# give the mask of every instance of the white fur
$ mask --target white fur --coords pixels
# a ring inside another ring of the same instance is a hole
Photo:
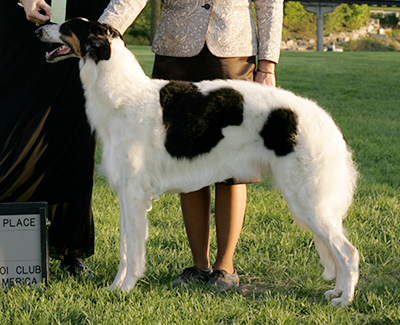
[[[118,195],[120,204],[121,232],[119,269],[111,288],[132,289],[145,270],[145,243],[148,233],[147,213],[150,209],[152,199],[165,192],[189,192],[232,177],[243,179],[254,179],[260,175],[271,174],[286,201],[297,223],[309,229],[314,233],[315,243],[325,270],[323,276],[328,279],[337,278],[335,288],[325,293],[326,299],[332,299],[332,304],[346,306],[352,301],[358,277],[359,256],[357,249],[344,237],[342,222],[352,201],[357,175],[351,156],[341,133],[330,116],[314,102],[297,96],[290,92],[250,82],[229,80],[204,81],[196,84],[200,91],[206,93],[221,87],[231,87],[244,95],[244,122],[239,126],[230,126],[223,129],[224,139],[208,153],[191,159],[177,159],[170,156],[164,146],[166,134],[162,119],[162,111],[159,100],[159,91],[169,81],[153,80],[146,76],[134,56],[125,46],[120,38],[111,39],[111,59],[95,63],[89,56],[80,60],[81,77],[87,101],[87,112],[91,125],[95,128],[103,143],[102,163],[109,182]],[[298,115],[298,127],[297,144],[293,152],[283,157],[277,157],[274,152],[266,149],[259,134],[271,110],[276,108],[290,108]]]

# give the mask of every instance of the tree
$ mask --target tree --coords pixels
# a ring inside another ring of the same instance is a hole
[[[128,29],[124,35],[125,41],[129,44],[145,45],[149,45],[153,39],[156,30],[158,25],[161,13],[161,9],[163,2],[162,0],[150,0],[147,4],[143,10]]]
[[[283,39],[285,40],[297,38],[309,39],[316,37],[316,19],[315,14],[306,11],[301,3],[296,1],[292,1],[285,4]],[[366,5],[357,5],[341,4],[331,13],[325,15],[324,20],[324,30],[325,34],[336,32],[349,31],[354,30],[366,25],[369,18],[369,7]]]
[[[149,1],[148,3],[133,23],[127,30],[124,35],[125,41],[129,44],[146,45],[150,45],[151,35],[150,23],[151,19],[151,4]]]
[[[161,0],[151,0],[151,19],[150,38],[151,42],[154,38],[155,33],[157,29],[159,23],[161,12]]]
[[[314,38],[316,34],[316,18],[314,14],[306,11],[301,3],[296,1],[286,2],[284,9],[283,37],[284,40],[299,38],[306,38],[304,39]]]
[[[341,4],[336,8],[334,12],[327,14],[325,19],[324,30],[326,34],[336,32],[349,31],[358,29],[366,25],[368,21],[369,17],[369,9],[368,5],[357,5]]]

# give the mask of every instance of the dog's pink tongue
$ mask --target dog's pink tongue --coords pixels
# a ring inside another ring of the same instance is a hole
[[[64,45],[61,46],[50,52],[46,53],[46,57],[48,58],[56,56],[68,54],[70,52],[70,48]]]

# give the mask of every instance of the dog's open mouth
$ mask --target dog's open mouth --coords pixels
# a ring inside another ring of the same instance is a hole
[[[71,49],[66,45],[62,45],[51,51],[46,53],[46,61],[48,62],[52,62],[57,60],[55,59],[61,59],[61,58],[66,56],[71,55]]]

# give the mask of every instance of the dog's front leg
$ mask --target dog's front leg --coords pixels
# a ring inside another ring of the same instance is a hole
[[[148,232],[148,224],[147,215],[151,202],[151,198],[146,196],[142,191],[138,192],[133,186],[128,186],[119,191],[118,195],[120,207],[120,262],[118,272],[110,289],[119,288],[129,291],[134,287],[138,279],[144,275],[145,267],[145,244]]]
[[[122,202],[121,198],[119,199],[120,205],[120,258],[118,272],[114,279],[113,283],[110,287],[110,290],[114,290],[116,288],[121,288],[123,283],[126,276],[127,266],[127,252],[126,241],[127,243],[126,234],[126,222],[124,217],[127,214],[123,213],[122,214],[123,209],[121,201]]]

